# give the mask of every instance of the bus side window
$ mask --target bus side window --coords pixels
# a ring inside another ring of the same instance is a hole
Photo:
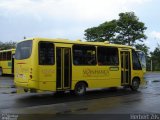
[[[133,70],[142,70],[141,65],[137,54],[133,49],[132,51],[132,56],[133,66]]]
[[[107,47],[101,46],[97,48],[98,56],[98,64],[101,65],[118,65],[119,64],[118,53],[118,48],[114,47]]]
[[[54,63],[54,46],[52,42],[39,42],[39,64],[42,65],[53,65]]]
[[[76,65],[96,65],[97,61],[96,63],[96,48],[95,46],[87,45],[74,45],[73,48],[73,64]]]
[[[7,60],[11,60],[11,51],[10,51],[8,52],[7,53]]]
[[[1,60],[5,60],[3,61],[7,60],[7,55],[6,57],[7,53],[8,52],[4,52],[3,55],[3,59]]]

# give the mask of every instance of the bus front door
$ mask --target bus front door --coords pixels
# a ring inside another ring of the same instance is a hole
[[[71,69],[72,71],[71,66],[71,50],[72,49],[68,48],[57,47],[56,50],[56,89],[59,90],[63,90],[70,89],[71,85],[71,72],[72,74]]]
[[[121,51],[121,84],[122,86],[129,85],[131,80],[131,64],[130,59],[131,61],[130,55],[130,51]]]

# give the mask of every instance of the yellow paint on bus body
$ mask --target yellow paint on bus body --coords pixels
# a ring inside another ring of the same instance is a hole
[[[136,77],[140,79],[140,83],[144,83],[143,76],[143,71],[141,70],[133,70],[132,61],[132,47],[122,45],[108,44],[101,42],[90,42],[72,41],[60,39],[54,39],[38,38],[34,38],[32,39],[28,39],[32,41],[32,51],[30,57],[21,60],[15,59],[15,77],[14,79],[16,86],[30,89],[34,89],[47,91],[68,90],[74,90],[75,86],[79,81],[83,81],[87,83],[88,84],[88,88],[98,88],[117,87],[121,86],[125,84],[125,82],[122,83],[122,71],[123,71],[123,75],[129,74],[127,71],[122,69],[121,64],[121,56],[126,56],[121,53],[125,51],[126,51],[126,55],[128,51],[128,56],[130,59],[131,67],[130,65],[130,80],[126,84],[130,85],[134,77],[135,78]],[[76,45],[74,44],[83,45],[92,45],[98,47],[96,46],[114,47],[118,48],[118,53],[119,61],[118,59],[119,64],[117,65],[108,65],[102,66],[97,63],[94,65],[74,65],[73,62],[73,45]],[[38,50],[38,46],[40,42],[50,42],[54,44],[54,51],[55,61],[53,65],[40,65],[38,61],[40,56],[38,56],[39,51]],[[64,52],[69,49],[72,51],[70,53],[71,55],[69,59],[72,62],[67,64],[70,66],[68,70],[72,72],[70,73],[69,81],[68,86],[65,86],[65,80],[64,75],[65,77],[64,63],[63,61],[68,58],[65,58],[65,54]],[[58,62],[56,61],[57,59],[57,53],[58,49],[56,48],[60,48],[62,61],[60,64],[61,66],[60,71],[61,75],[60,78],[58,78],[57,68]],[[57,79],[58,79],[62,80],[60,82],[60,87],[56,87],[58,86]],[[129,79],[123,76],[123,77],[125,80]],[[25,41],[18,42],[21,43],[28,40],[23,40]]]

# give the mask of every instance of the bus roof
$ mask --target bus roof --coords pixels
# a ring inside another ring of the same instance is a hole
[[[89,42],[78,40],[72,40],[57,38],[53,39],[49,38],[28,38],[26,39],[25,39],[19,42],[30,40],[34,40],[41,41],[39,40],[45,41],[49,41],[58,43],[62,43],[75,44],[81,44],[92,45],[109,46],[117,47],[130,48],[135,49],[131,46],[116,44],[112,44],[107,41],[103,42]]]
[[[15,51],[15,49],[8,49],[6,50],[0,50],[0,52],[6,52],[11,51]]]
[[[142,50],[138,50],[136,49],[137,52],[144,52]]]

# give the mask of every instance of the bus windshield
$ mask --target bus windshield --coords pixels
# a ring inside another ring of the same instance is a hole
[[[29,41],[24,41],[17,44],[16,48],[15,59],[20,60],[29,58],[31,56],[32,48],[32,40],[27,40]]]
[[[137,51],[138,56],[141,63],[143,69],[146,69],[146,58],[144,52],[140,51]]]

